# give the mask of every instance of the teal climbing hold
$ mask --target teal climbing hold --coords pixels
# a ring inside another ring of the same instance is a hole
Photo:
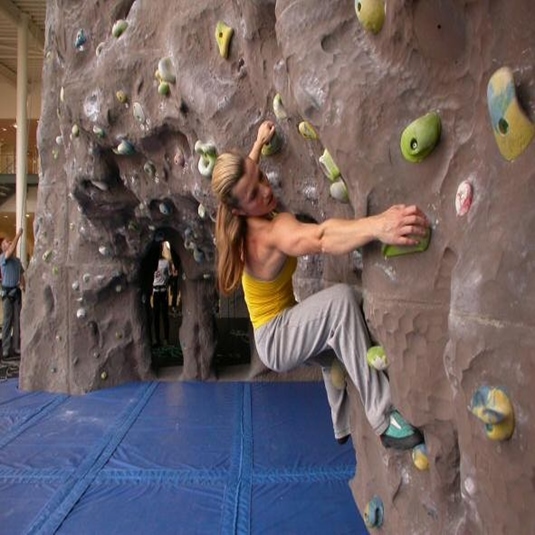
[[[415,120],[406,127],[402,134],[400,144],[401,151],[405,159],[410,162],[419,163],[430,154],[439,142],[441,134],[441,119],[437,112],[430,112],[425,115]]]
[[[384,506],[382,500],[378,496],[374,496],[367,504],[364,511],[364,519],[365,523],[368,528],[379,528],[382,526],[384,519]]]

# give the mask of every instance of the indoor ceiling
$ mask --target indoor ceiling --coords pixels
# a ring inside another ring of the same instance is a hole
[[[28,83],[41,80],[45,35],[46,0],[0,0],[0,76],[16,87],[17,73],[18,22],[26,16],[28,21]]]

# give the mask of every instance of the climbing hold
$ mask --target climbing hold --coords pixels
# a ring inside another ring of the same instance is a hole
[[[108,376],[107,372],[105,371],[103,371],[100,376],[102,380],[107,380]]]
[[[462,216],[466,214],[469,210],[471,206],[473,197],[473,189],[471,184],[467,179],[459,184],[456,194],[455,201],[455,206],[456,212],[458,216]]]
[[[382,500],[378,496],[374,496],[366,505],[364,512],[364,519],[365,523],[368,528],[378,528],[382,526],[384,518],[384,506]]]
[[[199,217],[204,220],[207,216],[207,210],[205,206],[201,203],[200,203],[197,210],[198,214]]]
[[[72,138],[73,137],[78,137],[80,132],[79,126],[76,124],[74,124],[71,129]]]
[[[330,369],[330,375],[331,381],[334,387],[339,390],[344,390],[346,386],[346,379],[347,373],[345,368],[342,362],[336,358],[332,362]]]
[[[84,319],[87,315],[87,313],[85,309],[83,308],[79,308],[76,313],[77,318],[80,319]]]
[[[263,145],[261,152],[262,156],[270,156],[280,151],[282,147],[283,141],[282,137],[276,129],[274,133],[269,142]]]
[[[105,44],[105,42],[102,42],[98,44],[95,50],[95,53],[97,57],[101,54]]]
[[[170,85],[169,83],[165,81],[161,81],[158,85],[158,93],[163,96],[165,96],[169,94],[170,92]]]
[[[134,102],[132,107],[132,111],[133,115],[137,122],[141,124],[145,123],[146,118],[142,107],[140,103],[138,102]]]
[[[414,447],[411,454],[414,465],[420,470],[424,471],[429,469],[429,461],[427,448],[424,442]]]
[[[355,10],[359,21],[364,28],[374,34],[379,33],[384,23],[385,17],[385,4],[384,0],[355,0]]]
[[[287,119],[288,117],[287,113],[283,105],[281,96],[278,92],[274,97],[273,102],[273,110],[275,115],[277,119],[282,120]]]
[[[55,138],[55,140],[56,144],[60,146],[63,144],[63,139],[61,135],[60,135]]]
[[[431,153],[439,141],[441,133],[441,119],[437,112],[430,112],[425,115],[420,117],[408,125],[402,133],[400,144],[401,151],[405,159],[410,162],[419,163]]]
[[[424,252],[428,248],[430,240],[431,232],[430,228],[427,228],[425,236],[410,236],[420,241],[415,245],[397,245],[383,244],[382,249],[382,253],[385,258],[387,258],[399,256],[419,252]]]
[[[195,247],[193,251],[193,256],[196,263],[202,263],[204,259],[204,254],[202,250],[200,248],[196,247]]]
[[[105,137],[105,133],[104,129],[98,126],[94,125],[92,131],[93,129],[93,133],[99,138],[103,138]]]
[[[75,42],[75,48],[79,50],[83,50],[85,48],[82,46],[86,43],[87,39],[85,33],[83,29],[79,29],[76,35]]]
[[[135,149],[133,145],[127,140],[122,140],[117,147],[113,150],[115,154],[124,155],[131,155],[135,153]]]
[[[172,61],[170,57],[165,57],[160,59],[158,65],[158,69],[156,75],[160,82],[175,83],[176,81],[176,77]]]
[[[233,28],[230,27],[223,22],[219,20],[216,25],[215,36],[221,57],[226,58],[228,57],[229,51],[230,42],[234,32]]]
[[[49,262],[52,257],[53,253],[51,250],[48,250],[44,252],[42,256],[43,261],[48,262]]]
[[[65,94],[65,90],[63,86],[60,89],[60,101],[63,102],[64,102]]]
[[[377,370],[385,370],[389,365],[388,359],[382,346],[372,346],[368,349],[366,358],[369,366]]]
[[[339,168],[338,168],[327,149],[325,149],[323,153],[319,158],[320,163],[323,171],[327,178],[332,182],[336,181],[341,175]]]
[[[126,30],[128,26],[128,22],[123,19],[119,19],[113,24],[112,29],[112,35],[117,38],[119,38],[124,32]]]
[[[212,173],[217,157],[217,153],[215,145],[212,143],[202,143],[199,139],[195,144],[195,152],[199,154],[200,156],[198,164],[198,169],[201,175],[207,177],[211,177]]]
[[[116,97],[119,102],[123,104],[126,104],[128,101],[128,97],[126,93],[122,90],[120,90],[116,92]]]
[[[159,205],[159,210],[161,214],[167,216],[171,214],[172,213],[172,209],[171,206],[164,202],[161,202]]]
[[[315,130],[311,124],[307,121],[302,121],[298,126],[299,131],[302,136],[306,139],[313,140],[317,140],[318,136]]]
[[[471,412],[485,424],[485,431],[488,438],[492,440],[506,440],[510,438],[514,432],[515,424],[514,412],[512,404],[504,388],[498,387],[481,386],[473,395],[469,408]]]
[[[109,250],[106,246],[100,246],[99,249],[99,253],[103,256],[108,256],[110,255],[110,251]]]
[[[340,202],[345,203],[349,202],[349,197],[347,189],[345,182],[341,178],[330,185],[330,196],[336,200]]]
[[[535,134],[535,126],[528,118],[520,106],[516,93],[512,71],[507,67],[502,67],[491,76],[487,88],[487,102],[493,130],[500,153],[506,160],[511,161],[520,156],[531,142]]]
[[[143,168],[145,173],[150,177],[153,178],[156,174],[156,169],[155,164],[151,161],[150,160],[145,163]]]

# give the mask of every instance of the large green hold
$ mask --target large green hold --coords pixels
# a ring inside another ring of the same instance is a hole
[[[385,258],[395,257],[398,256],[425,251],[428,247],[430,242],[431,232],[430,228],[428,228],[425,236],[419,236],[415,239],[419,239],[419,243],[415,245],[397,245],[383,244],[382,249],[382,253]]]
[[[405,159],[410,162],[419,163],[431,153],[439,141],[441,134],[441,119],[437,112],[430,112],[425,115],[415,120],[406,127],[402,134],[400,144],[401,151]]]

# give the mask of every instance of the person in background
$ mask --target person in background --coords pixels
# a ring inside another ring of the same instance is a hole
[[[178,313],[178,299],[179,295],[178,286],[178,277],[179,273],[173,261],[170,266],[170,274],[169,283],[171,303],[171,314],[175,317]]]
[[[254,332],[254,338],[259,357],[267,367],[275,371],[285,372],[305,364],[315,363],[328,368],[336,357],[341,362],[359,393],[368,422],[384,446],[407,450],[424,441],[421,432],[409,424],[393,406],[388,378],[384,372],[373,369],[367,365],[366,354],[370,344],[369,334],[356,293],[346,284],[338,284],[325,289],[297,303],[294,296],[292,277],[297,265],[297,257],[312,254],[346,254],[375,240],[390,244],[415,245],[426,233],[429,223],[420,209],[415,206],[396,205],[377,215],[356,219],[329,219],[319,223],[302,223],[291,213],[282,211],[266,176],[259,166],[262,147],[273,138],[275,128],[271,120],[260,124],[255,143],[248,156],[235,152],[222,153],[217,159],[212,176],[212,188],[218,200],[216,224],[217,268],[218,285],[222,294],[228,295],[242,285]],[[344,392],[336,392],[331,381],[325,381],[332,417],[335,437],[341,444],[348,440],[350,432],[350,406]]]
[[[1,291],[3,310],[2,341],[2,360],[7,361],[20,360],[20,316],[22,300],[22,292],[25,288],[24,271],[20,260],[16,255],[16,250],[19,240],[22,236],[23,230],[19,228],[13,240],[6,238],[1,242],[0,267],[2,279],[2,287]]]
[[[155,347],[161,346],[160,318],[163,320],[164,338],[164,345],[167,345],[169,338],[169,297],[168,288],[170,273],[170,262],[164,257],[164,243],[161,242],[158,263],[153,279],[153,291],[152,295],[153,303],[153,318],[155,334]]]

